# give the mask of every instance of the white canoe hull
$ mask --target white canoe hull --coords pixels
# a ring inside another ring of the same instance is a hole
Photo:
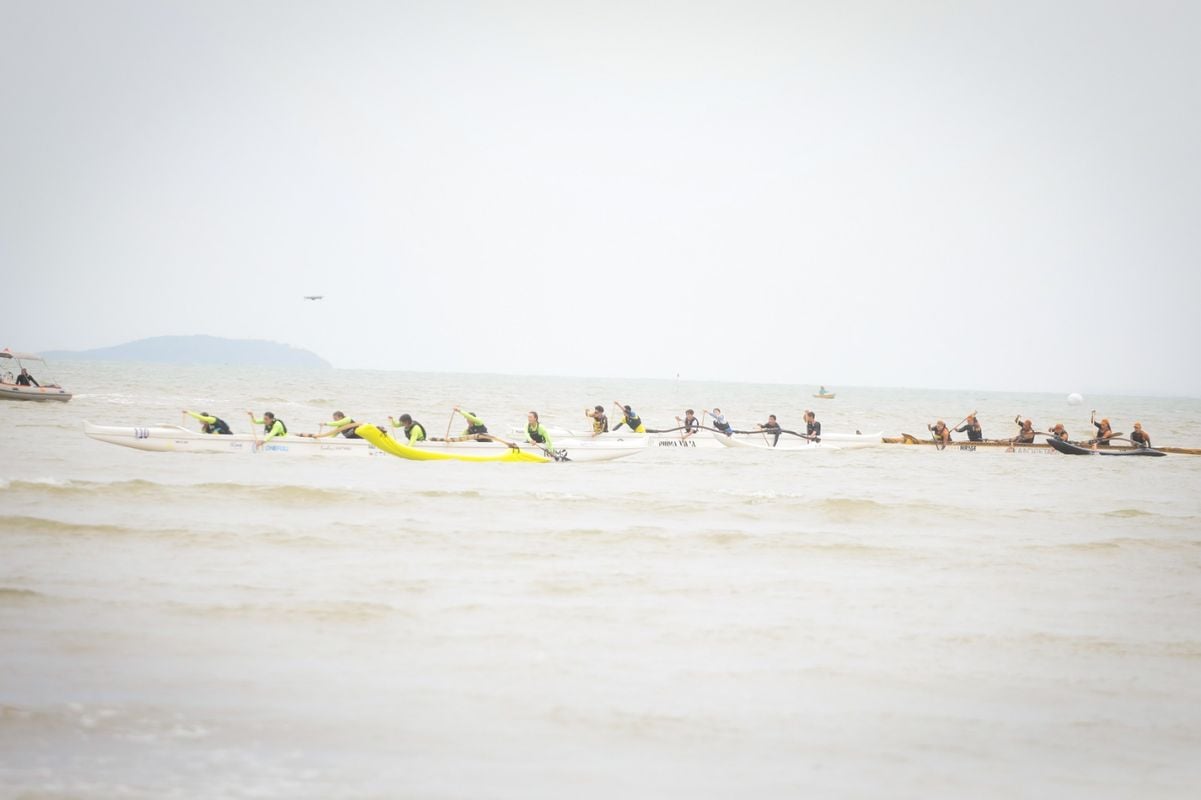
[[[244,453],[283,456],[290,455],[310,456],[323,455],[370,457],[385,455],[363,440],[347,439],[343,437],[315,439],[290,435],[264,444],[262,438],[249,434],[234,434],[230,435],[208,434],[174,425],[160,425],[144,427],[102,426],[84,422],[84,434],[95,440],[150,452],[227,453]]]
[[[792,452],[816,452],[826,450],[835,450],[851,448],[864,445],[857,445],[849,443],[815,442],[792,436],[782,434],[776,442],[773,435],[737,435],[729,437],[715,433],[711,434],[718,443],[727,447]]]

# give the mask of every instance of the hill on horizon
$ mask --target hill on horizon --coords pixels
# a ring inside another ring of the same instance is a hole
[[[63,360],[105,361],[245,366],[271,366],[332,368],[331,364],[310,351],[267,340],[229,339],[205,335],[161,336],[142,339],[114,346],[80,351],[52,351],[44,353],[45,357]]]

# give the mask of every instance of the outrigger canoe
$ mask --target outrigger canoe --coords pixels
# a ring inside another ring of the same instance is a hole
[[[1064,454],[1075,455],[1133,456],[1163,457],[1167,453],[1148,447],[1128,447],[1116,448],[1112,446],[1106,447],[1090,447],[1073,442],[1065,441],[1055,438],[1049,438],[1048,442],[1053,449]]]
[[[943,447],[942,443],[929,438],[919,438],[904,432],[900,437],[884,437],[882,441],[886,444],[918,445],[943,450],[962,452],[990,451],[1001,452],[1012,452],[1034,454],[1049,454],[1057,451],[1050,444],[1041,442],[1031,443],[1014,443],[1010,440],[991,439],[978,442],[955,440]],[[1201,448],[1167,447],[1158,447],[1157,451],[1168,454],[1201,455]],[[1126,453],[1139,448],[1114,444],[1108,448],[1110,452]]]
[[[381,451],[373,447],[365,440],[346,439],[342,437],[310,438],[291,435],[264,442],[262,437],[249,434],[207,434],[175,425],[166,424],[142,427],[102,426],[84,421],[84,431],[87,436],[99,441],[151,452],[230,453],[246,453],[279,456],[297,455],[302,456],[322,455],[371,457],[382,455]]]
[[[514,446],[494,441],[466,441],[460,442],[424,441],[411,445],[407,442],[395,440],[373,426],[365,425],[356,429],[357,433],[379,450],[401,458],[419,461],[446,461],[521,463],[543,463],[554,461],[589,462],[611,460],[635,455],[645,450],[650,441],[644,437],[631,437],[603,440],[566,439],[553,442],[555,446],[553,454],[549,454],[537,445],[524,443]]]

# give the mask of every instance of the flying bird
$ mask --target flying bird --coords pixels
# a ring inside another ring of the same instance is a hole
[[[324,295],[310,295],[308,296],[304,296],[303,299],[308,300],[315,301],[323,299]]]

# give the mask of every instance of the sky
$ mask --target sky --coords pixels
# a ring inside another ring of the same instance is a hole
[[[339,367],[615,377],[1201,396],[1197,346],[1201,339],[1201,4],[1188,2],[421,2],[81,2],[0,0],[0,259],[5,301],[0,344],[18,350],[89,349],[168,333],[268,339],[310,349]]]

